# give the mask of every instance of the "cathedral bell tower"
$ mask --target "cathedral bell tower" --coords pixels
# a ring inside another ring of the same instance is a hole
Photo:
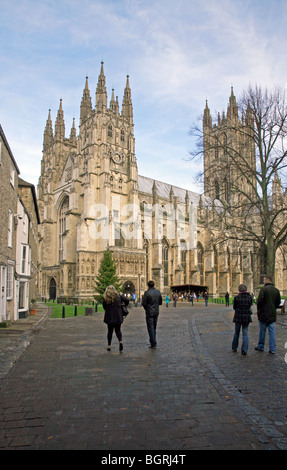
[[[137,163],[135,153],[133,110],[129,80],[127,75],[121,112],[118,97],[113,89],[108,103],[104,66],[102,62],[95,94],[95,107],[93,108],[88,79],[86,79],[80,106],[80,118],[79,133],[77,137],[74,120],[69,139],[65,138],[65,129],[63,105],[61,100],[53,132],[50,110],[44,133],[43,156],[38,189],[39,206],[41,211],[42,227],[41,253],[42,295],[47,297],[50,283],[56,284],[57,296],[75,296],[79,298],[92,298],[94,294],[94,279],[99,267],[103,252],[108,248],[112,251],[113,256],[119,267],[119,274],[123,280],[137,286],[138,276],[145,272],[139,207]]]
[[[235,199],[238,193],[235,189],[239,182],[245,185],[245,190],[247,194],[252,192],[252,186],[247,184],[239,170],[241,154],[244,158],[246,168],[255,169],[255,153],[254,142],[246,137],[252,132],[252,117],[249,109],[247,108],[245,116],[239,119],[237,102],[232,88],[226,115],[223,111],[221,117],[219,113],[217,117],[217,122],[213,124],[207,101],[204,111],[203,118],[203,135],[204,157],[204,189],[205,195],[214,199],[218,199],[229,204],[237,204]],[[234,162],[237,157],[238,159],[237,163]]]

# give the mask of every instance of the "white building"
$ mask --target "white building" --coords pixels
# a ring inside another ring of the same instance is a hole
[[[14,313],[14,320],[28,316],[29,306],[29,287],[31,276],[31,248],[29,245],[29,240],[30,218],[20,197],[18,198],[17,215],[15,216],[16,232],[16,261],[15,284],[15,291],[16,299]]]

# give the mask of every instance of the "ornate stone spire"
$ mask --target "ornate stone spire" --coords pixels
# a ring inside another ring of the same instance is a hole
[[[73,122],[70,134],[70,140],[72,145],[76,146],[77,144],[76,130],[75,123],[75,118],[73,118]]]
[[[104,109],[102,108],[107,108],[107,96],[105,78],[103,64],[103,62],[101,62],[101,69],[100,74],[98,78],[98,82],[96,92],[96,109],[97,111],[101,111]]]
[[[51,116],[51,110],[49,109],[48,117],[46,122],[46,126],[44,132],[44,137],[43,144],[44,150],[48,147],[53,144],[53,132]]]
[[[206,105],[204,110],[203,119],[203,124],[204,128],[206,126],[211,128],[212,126],[212,119],[210,114],[210,110],[209,109],[207,99],[206,101]]]
[[[231,95],[229,99],[229,105],[227,111],[227,119],[231,119],[233,118],[236,120],[238,120],[238,107],[237,105],[235,96],[233,92],[233,87],[231,87]]]
[[[56,121],[55,126],[55,138],[58,140],[64,140],[65,136],[65,132],[64,115],[62,107],[62,99],[60,99],[60,103]]]
[[[119,107],[118,102],[118,98],[117,96],[115,101],[114,93],[114,89],[112,89],[112,96],[110,102],[110,110],[117,114],[119,114]]]
[[[92,105],[89,88],[88,85],[88,77],[86,77],[85,87],[83,91],[83,95],[81,103],[80,112],[80,119],[81,123],[89,116],[92,110]]]
[[[122,107],[122,116],[128,120],[130,124],[133,124],[133,110],[131,96],[131,91],[129,83],[129,76],[127,76],[126,87],[125,87],[123,100]]]
[[[155,180],[153,181],[152,194],[153,204],[156,204],[158,201],[158,197],[156,184]]]

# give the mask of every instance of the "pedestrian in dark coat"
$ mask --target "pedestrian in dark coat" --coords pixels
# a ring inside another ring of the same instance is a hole
[[[226,292],[225,296],[226,306],[226,307],[229,306],[229,296],[230,298],[229,293],[230,292]]]
[[[149,289],[144,293],[143,300],[142,304],[145,310],[146,314],[146,321],[148,333],[149,334],[150,346],[151,348],[155,349],[157,345],[156,332],[157,324],[159,313],[159,305],[162,305],[162,297],[160,291],[155,288],[153,281],[149,281],[148,284]]]
[[[242,329],[242,342],[241,351],[242,355],[246,355],[248,348],[248,328],[249,324],[252,320],[251,318],[252,312],[251,308],[252,304],[252,296],[247,292],[247,288],[245,284],[240,284],[238,289],[240,293],[234,298],[233,305],[235,312],[233,320],[235,324],[235,330],[232,345],[232,350],[237,351],[239,340],[240,332],[241,327]]]
[[[114,286],[111,285],[106,288],[103,298],[103,306],[105,313],[104,317],[104,321],[108,327],[108,332],[107,336],[108,342],[108,346],[107,350],[110,352],[113,333],[114,329],[117,337],[119,341],[119,350],[122,351],[123,349],[121,326],[124,318],[121,306],[123,302],[123,304],[127,306],[130,301],[124,296],[119,294],[116,290]]]
[[[257,314],[259,322],[259,338],[257,347],[255,349],[259,351],[263,351],[265,344],[266,329],[268,329],[269,335],[269,353],[274,354],[276,353],[275,325],[277,314],[276,310],[280,306],[281,298],[279,290],[273,285],[272,280],[269,276],[264,276],[264,285],[261,289],[257,301]]]

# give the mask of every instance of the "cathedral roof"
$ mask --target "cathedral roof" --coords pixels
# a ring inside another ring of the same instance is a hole
[[[145,193],[146,193],[151,195],[154,182],[157,190],[157,195],[164,198],[169,199],[170,195],[171,187],[173,191],[174,197],[178,197],[179,201],[183,203],[185,202],[186,195],[188,194],[189,199],[195,206],[199,205],[200,196],[202,199],[202,201],[207,201],[206,197],[195,192],[189,191],[185,189],[174,186],[167,183],[162,182],[146,177],[138,175],[138,181],[139,191]]]

